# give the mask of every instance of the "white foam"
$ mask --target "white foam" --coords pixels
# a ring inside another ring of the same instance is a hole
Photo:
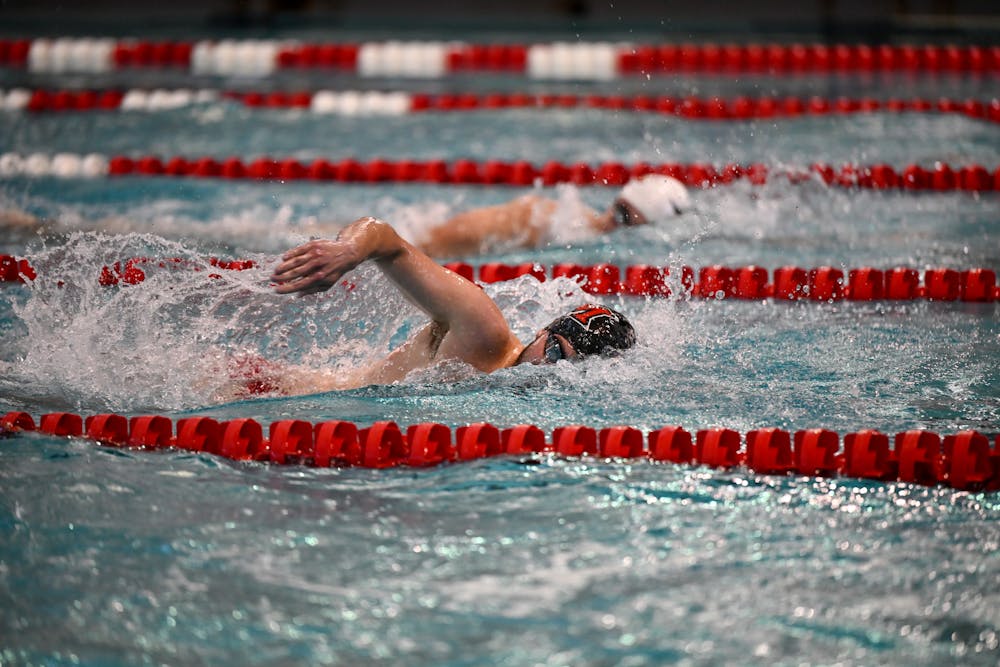
[[[583,201],[579,188],[569,184],[562,184],[555,187],[555,198],[556,206],[552,213],[548,227],[547,240],[553,243],[560,244],[570,243],[595,237],[596,233],[590,226],[589,217],[597,212]]]
[[[40,384],[72,401],[114,411],[171,410],[194,408],[234,397],[227,369],[236,354],[258,355],[273,362],[348,375],[381,358],[427,321],[374,266],[364,266],[345,277],[349,285],[338,285],[326,293],[306,299],[275,295],[267,284],[275,256],[251,255],[261,266],[249,271],[227,271],[209,266],[202,251],[149,234],[108,235],[93,233],[71,233],[67,242],[29,255],[39,274],[27,301],[13,308],[28,332],[17,340],[16,361],[3,366],[6,381],[25,386]],[[595,300],[566,278],[541,283],[526,275],[519,280],[484,286],[521,339],[528,342],[539,328],[579,303]],[[476,382],[520,382],[537,376],[543,382],[577,382],[586,374],[587,381],[618,386],[638,379],[641,372],[624,359],[602,359],[587,365],[559,364],[557,369],[520,368],[487,380],[466,368],[450,366],[413,375],[404,382],[437,384],[442,376]],[[661,358],[679,329],[667,310],[629,305],[624,309],[640,331],[639,356]],[[182,263],[138,263],[146,278],[137,285],[101,286],[97,280],[102,268],[131,257],[180,258]]]

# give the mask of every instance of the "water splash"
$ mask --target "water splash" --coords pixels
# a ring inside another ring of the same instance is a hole
[[[47,386],[46,393],[71,405],[84,404],[122,410],[149,408],[177,409],[206,403],[224,387],[228,359],[246,353],[292,363],[320,363],[336,356],[340,365],[360,363],[388,344],[387,338],[414,313],[385,283],[372,279],[336,287],[323,297],[307,300],[276,296],[268,287],[267,277],[274,258],[257,256],[258,268],[245,271],[228,271],[212,266],[204,255],[182,244],[151,235],[131,234],[120,236],[76,232],[63,243],[31,255],[40,277],[31,285],[29,298],[12,309],[27,331],[5,371],[5,383],[22,386]],[[134,257],[167,259],[138,263],[146,278],[138,284],[100,285],[101,269]],[[381,320],[389,323],[380,337],[372,322]],[[348,347],[343,343],[348,339],[361,342]]]
[[[73,233],[64,242],[44,247],[30,257],[39,274],[23,302],[13,304],[13,312],[26,334],[11,342],[13,353],[6,355],[3,384],[9,387],[45,387],[38,398],[49,404],[124,411],[189,409],[234,398],[232,369],[263,360],[346,376],[378,360],[428,321],[374,266],[361,266],[325,294],[306,297],[277,296],[267,284],[275,256],[253,255],[257,268],[243,271],[219,270],[203,253],[184,244],[148,234],[107,235],[96,233]],[[564,278],[542,283],[526,276],[518,280],[485,286],[520,339],[527,341],[556,316],[594,297],[583,292],[579,284]],[[640,371],[630,362],[612,358],[593,365],[559,364],[555,371],[515,370],[514,382],[522,382],[539,372],[557,385],[586,381],[624,386],[639,379]],[[643,340],[635,354],[650,363],[673,345],[663,335],[676,336],[679,327],[671,308],[624,305],[617,300],[612,305],[630,311]],[[148,258],[133,265],[145,274],[139,284],[102,285],[99,278],[106,267],[123,266],[129,258]],[[405,382],[415,385],[480,377],[477,373],[448,366],[415,374]]]

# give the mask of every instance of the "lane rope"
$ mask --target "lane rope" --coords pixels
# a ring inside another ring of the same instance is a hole
[[[902,191],[947,191],[990,192],[1000,189],[1000,167],[989,168],[978,164],[955,166],[939,161],[929,168],[917,163],[897,168],[885,163],[865,165],[815,163],[807,167],[769,167],[761,163],[716,165],[708,162],[651,164],[644,162],[627,165],[613,161],[592,165],[582,162],[568,164],[551,160],[539,165],[526,160],[424,160],[374,158],[362,162],[352,157],[338,160],[260,157],[256,159],[144,155],[140,156],[60,153],[53,155],[38,153],[24,155],[10,152],[0,154],[0,177],[26,176],[31,177],[87,178],[144,176],[284,182],[289,181],[358,183],[425,183],[459,185],[528,186],[570,183],[579,186],[624,186],[630,179],[654,173],[672,176],[691,188],[710,188],[745,180],[756,186],[782,179],[793,184],[818,181],[836,187]]]
[[[0,421],[0,433],[38,432],[57,437],[85,438],[106,446],[159,450],[173,448],[210,454],[234,460],[327,467],[334,466],[384,469],[401,466],[427,467],[504,455],[520,456],[545,455],[650,461],[728,469],[746,469],[760,474],[840,477],[920,484],[927,486],[944,485],[960,490],[994,492],[1000,489],[1000,434],[991,448],[987,435],[970,430],[943,436],[927,430],[911,430],[891,436],[872,429],[843,434],[821,428],[791,432],[775,428],[756,429],[743,434],[727,428],[704,428],[693,433],[674,425],[647,432],[626,425],[597,429],[581,425],[566,425],[547,432],[535,425],[519,425],[502,429],[482,421],[453,429],[441,423],[418,423],[403,429],[393,421],[379,421],[366,428],[347,421],[280,420],[265,426],[252,419],[235,419],[221,422],[208,417],[188,417],[176,421],[160,415],[126,416],[104,413],[84,418],[74,413],[52,413],[41,415],[38,426],[28,412],[9,412]]]
[[[543,282],[562,277],[577,281],[585,292],[597,295],[669,297],[675,293],[684,298],[805,301],[823,302],[842,301],[912,301],[917,300],[979,302],[990,303],[1000,300],[1000,287],[994,270],[983,268],[964,269],[934,268],[921,271],[906,267],[883,269],[864,267],[846,270],[835,267],[806,268],[786,266],[770,270],[757,266],[731,267],[715,265],[700,268],[632,265],[623,268],[609,263],[590,265],[559,263],[550,267],[530,262],[515,265],[491,262],[475,267],[468,263],[454,262],[443,265],[466,279],[484,284],[506,281],[528,276]],[[106,287],[135,285],[145,281],[148,271],[162,269],[209,270],[209,277],[221,277],[217,270],[240,271],[258,267],[253,260],[224,260],[212,257],[200,263],[174,258],[166,259],[134,258],[103,267],[97,279]],[[27,259],[0,254],[0,282],[23,283],[37,279],[37,272]]]
[[[749,97],[647,96],[496,93],[477,94],[471,93],[442,94],[343,90],[248,92],[230,92],[208,89],[55,90],[16,88],[0,92],[0,109],[35,113],[96,111],[157,112],[228,100],[256,109],[299,109],[313,113],[352,116],[398,116],[412,113],[465,112],[506,109],[528,109],[543,110],[585,108],[662,114],[700,120],[742,120],[884,112],[891,113],[913,112],[958,114],[1000,124],[1000,99],[989,100],[938,98],[887,99],[838,97]]]
[[[528,44],[474,44],[439,41],[396,41],[353,43],[307,43],[285,40],[156,41],[131,39],[61,37],[53,38],[0,40],[0,66],[21,67],[36,73],[102,73],[120,70],[160,68],[185,69],[196,75],[267,77],[283,70],[320,69],[354,74],[361,77],[432,78],[487,72],[522,75],[534,79],[569,80],[611,80],[621,77],[684,73],[746,73],[784,75],[827,73],[858,73],[989,74],[1000,71],[1000,46],[849,44],[693,44],[638,44],[626,42],[559,42]]]

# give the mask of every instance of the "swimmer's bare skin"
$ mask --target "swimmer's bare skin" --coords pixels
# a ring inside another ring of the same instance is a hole
[[[534,248],[542,244],[547,229],[552,223],[557,202],[534,195],[526,195],[503,204],[473,209],[458,214],[428,231],[426,240],[419,247],[431,257],[455,257],[479,254],[494,244],[502,244],[508,247]],[[611,210],[601,213],[588,210],[586,224],[594,233],[607,233],[616,227]],[[643,216],[633,209],[633,218],[637,221]],[[630,206],[621,200],[616,200],[615,204]]]
[[[25,237],[36,235],[58,235],[81,229],[82,225],[55,218],[42,218],[16,208],[0,209],[0,230]],[[86,228],[89,231],[123,234],[135,231],[136,224],[125,217],[106,217],[92,222],[88,221]]]
[[[544,243],[556,206],[556,202],[530,193],[499,205],[474,208],[459,213],[427,230],[425,237],[417,246],[424,252],[434,258],[472,256],[494,249],[499,246],[506,248],[534,248]],[[0,210],[0,228],[26,233],[50,234],[60,230],[56,220],[42,220],[22,210]],[[616,226],[610,209],[602,214],[592,210],[586,213],[586,224],[596,234],[609,232]],[[109,218],[92,223],[93,230],[115,233],[124,233],[136,226],[121,218]],[[334,234],[343,226],[338,223],[312,222],[301,226],[300,231],[304,234],[321,236]],[[626,202],[617,199],[614,204],[630,207],[632,220],[639,224],[646,220]]]
[[[542,350],[535,340],[527,347],[516,337],[497,306],[481,288],[436,263],[426,254],[400,237],[390,225],[371,217],[365,217],[356,221],[341,231],[336,240],[314,240],[288,251],[272,274],[279,294],[301,293],[309,294],[330,289],[346,273],[366,261],[373,261],[409,300],[431,317],[431,322],[377,365],[350,382],[355,385],[390,383],[401,379],[412,371],[446,359],[457,359],[487,373],[519,363],[536,361],[535,356],[541,357]],[[539,348],[535,354],[521,355],[531,344]]]
[[[0,210],[0,227],[8,229],[14,229],[25,228],[34,230],[45,222],[35,216],[23,211],[16,209],[7,209],[5,210]]]
[[[527,194],[502,204],[473,208],[459,213],[427,229],[422,240],[414,244],[432,258],[453,258],[474,256],[497,249],[534,248],[545,244],[558,202],[533,194]],[[628,209],[632,224],[647,224],[645,217],[629,203],[619,198],[603,213],[591,210],[584,211],[586,226],[595,234],[608,233],[617,227],[613,214],[613,206],[622,206]],[[302,233],[320,235],[333,233],[339,226],[330,223],[314,222],[302,227]]]

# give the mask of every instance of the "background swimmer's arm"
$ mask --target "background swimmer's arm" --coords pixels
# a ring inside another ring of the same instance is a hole
[[[434,257],[450,257],[479,254],[492,243],[502,243],[526,248],[535,247],[540,244],[556,203],[533,195],[526,195],[504,204],[474,209],[457,214],[445,222],[427,231],[427,240],[420,244],[421,250]]]
[[[436,263],[424,253],[400,237],[391,226],[374,218],[360,218],[343,230],[336,240],[311,241],[286,253],[272,277],[278,284],[275,290],[280,293],[312,293],[328,289],[349,271],[365,261],[373,260],[409,300],[431,316],[437,332],[435,354],[461,359],[482,370],[491,371],[501,366],[511,351],[520,346],[496,305],[479,287]]]

